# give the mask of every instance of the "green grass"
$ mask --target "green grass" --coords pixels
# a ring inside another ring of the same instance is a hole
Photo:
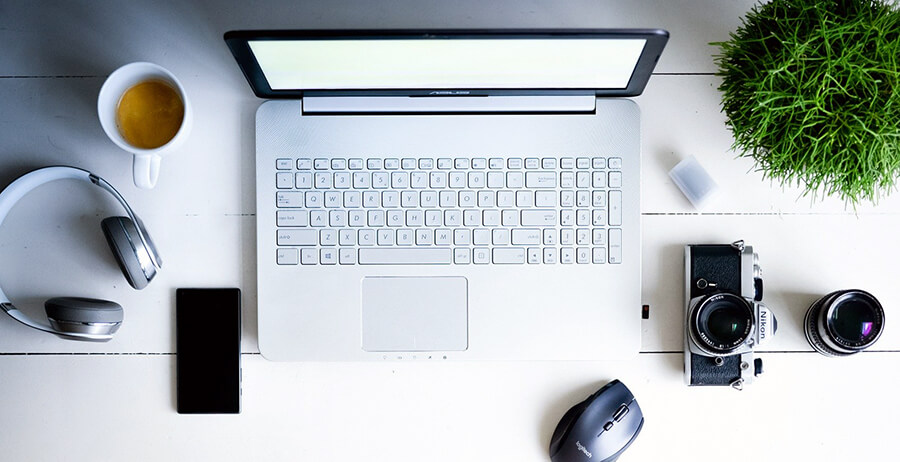
[[[722,51],[715,58],[721,82],[722,105],[735,139],[733,148],[745,156],[752,157],[765,176],[784,184],[798,184],[809,194],[837,195],[855,206],[862,200],[876,202],[882,196],[894,190],[900,167],[900,12],[878,1],[851,0],[831,1],[775,0],[770,3],[754,6],[728,41],[712,43]]]

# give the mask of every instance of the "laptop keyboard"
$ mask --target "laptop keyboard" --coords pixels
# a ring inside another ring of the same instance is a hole
[[[622,161],[621,157],[584,157],[504,158],[280,158],[276,160],[277,251],[276,260],[279,265],[500,264],[619,264],[622,260]]]

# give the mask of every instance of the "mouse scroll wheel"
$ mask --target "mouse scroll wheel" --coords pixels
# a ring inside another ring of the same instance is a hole
[[[615,412],[613,415],[613,419],[617,422],[620,422],[622,418],[623,418],[628,414],[629,410],[628,406],[626,404],[622,404]]]

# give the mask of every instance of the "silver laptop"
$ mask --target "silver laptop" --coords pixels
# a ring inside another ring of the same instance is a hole
[[[327,360],[590,359],[623,358],[639,352],[641,335],[640,114],[636,103],[622,97],[640,95],[669,36],[662,30],[456,31],[233,31],[224,37],[256,94],[266,99],[256,114],[257,259],[259,348],[269,360]]]

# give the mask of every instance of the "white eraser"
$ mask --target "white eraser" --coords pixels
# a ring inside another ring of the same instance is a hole
[[[712,178],[692,155],[680,162],[673,168],[669,171],[669,175],[681,191],[694,206],[695,208],[700,209],[714,194],[718,190],[718,186]]]

